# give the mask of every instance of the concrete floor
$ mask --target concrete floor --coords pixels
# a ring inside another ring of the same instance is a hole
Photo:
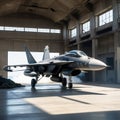
[[[0,89],[0,120],[120,120],[120,85],[100,85],[100,86],[95,84],[93,85],[83,85],[85,84],[74,85],[74,89],[70,90],[71,89],[62,89],[60,85],[58,84],[40,84],[36,86],[36,90],[31,90],[30,86],[28,85],[25,87],[18,88],[12,89]]]

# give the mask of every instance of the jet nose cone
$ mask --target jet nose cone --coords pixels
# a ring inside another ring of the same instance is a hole
[[[95,59],[91,59],[89,63],[89,67],[92,69],[98,71],[96,70],[101,70],[107,67],[107,65],[103,62],[99,60]]]

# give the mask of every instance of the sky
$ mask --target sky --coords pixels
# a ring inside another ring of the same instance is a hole
[[[8,65],[14,65],[23,64],[27,64],[28,62],[27,61],[25,52],[21,52],[17,51],[16,52],[10,51],[8,53]],[[8,72],[8,78],[18,83],[31,83],[31,79],[33,78],[29,77],[28,77],[24,75],[24,71],[17,71],[15,72]],[[37,62],[41,61],[43,56],[43,52],[31,52],[33,56]],[[50,58],[52,58],[59,55],[59,53],[50,53]],[[21,70],[26,69],[22,67],[21,69],[20,67],[14,70]]]

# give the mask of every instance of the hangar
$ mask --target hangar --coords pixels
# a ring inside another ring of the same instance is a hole
[[[119,103],[120,95],[120,73],[119,75],[120,67],[120,0],[0,0],[0,76],[7,77],[7,72],[3,71],[3,66],[8,64],[8,51],[24,51],[23,45],[27,45],[31,51],[42,52],[46,44],[49,46],[51,52],[57,52],[61,54],[67,51],[72,50],[81,50],[89,55],[101,60],[110,66],[106,69],[98,72],[88,72],[86,76],[89,83],[80,84],[76,84],[73,89],[61,89],[61,86],[57,84],[47,84],[37,85],[37,90],[30,89],[29,84],[27,87],[10,89],[0,89],[0,119],[3,120],[44,120],[54,120],[58,119],[67,120],[67,119],[71,120],[75,119],[76,120],[120,120],[120,101]],[[106,83],[113,83],[111,84],[104,84]],[[98,84],[101,82],[103,84]]]
[[[14,0],[10,1],[6,0],[5,1],[1,1],[0,6],[0,65],[0,75],[7,76],[7,73],[2,70],[2,67],[7,64],[8,56],[8,51],[23,51],[23,45],[25,44],[33,51],[42,51],[45,45],[49,45],[52,52],[56,52],[63,53],[66,51],[74,49],[78,49],[82,50],[91,56],[98,58],[106,63],[111,66],[111,67],[106,70],[96,73],[92,72],[87,75],[88,81],[100,81],[110,83],[119,83],[120,81],[119,71],[120,67],[119,63],[120,61],[119,54],[120,50],[119,46],[120,30],[120,0],[106,0],[108,1],[100,0],[78,0],[76,1],[72,0],[68,1],[60,0],[50,0],[45,1],[41,0],[40,1],[36,0],[29,0],[31,1],[23,0]]]

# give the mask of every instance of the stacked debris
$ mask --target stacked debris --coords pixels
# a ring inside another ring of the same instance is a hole
[[[23,87],[25,86],[17,83],[16,83],[13,81],[9,79],[3,78],[1,75],[0,78],[0,89],[1,89],[5,88],[4,89],[8,88],[6,89],[11,88],[19,87]]]

